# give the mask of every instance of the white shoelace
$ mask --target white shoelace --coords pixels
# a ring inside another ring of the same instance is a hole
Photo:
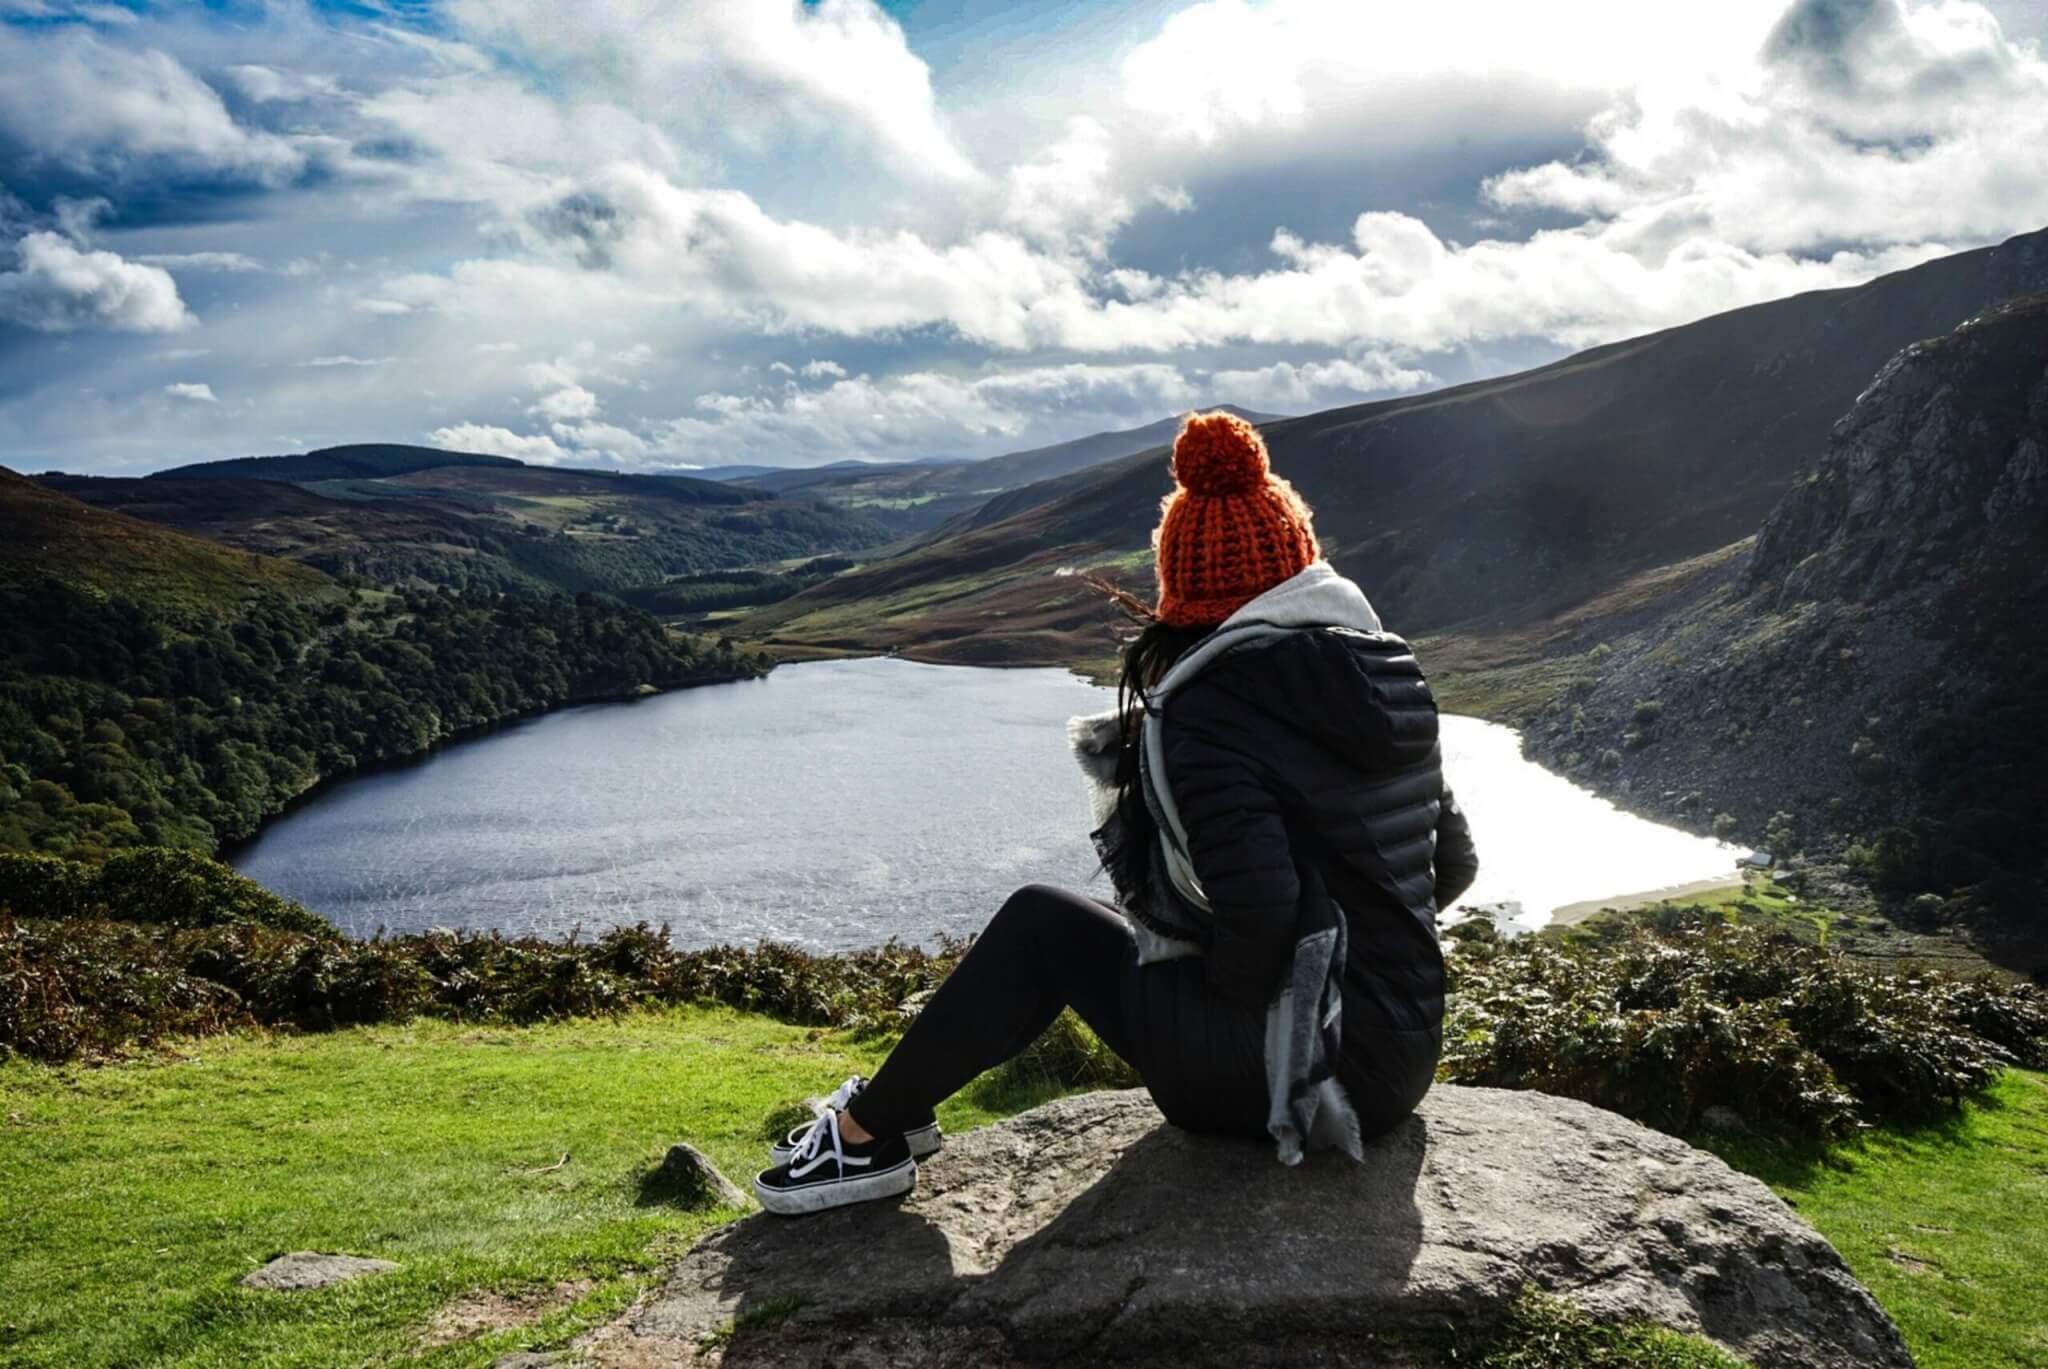
[[[845,1109],[864,1087],[866,1082],[863,1076],[855,1075],[847,1078],[822,1104],[822,1111],[833,1112]]]
[[[788,1169],[791,1177],[803,1177],[818,1164],[828,1135],[836,1174],[843,1174],[845,1169],[843,1143],[841,1139],[838,1110],[832,1109],[825,1112],[807,1129],[790,1159]]]

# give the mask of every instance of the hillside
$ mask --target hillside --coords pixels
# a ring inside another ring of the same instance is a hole
[[[773,471],[734,479],[746,487],[786,494],[802,493],[873,517],[899,534],[946,534],[971,519],[991,498],[1156,447],[1171,440],[1179,422],[1177,414],[1137,428],[1096,433],[1056,444],[975,461],[874,464],[843,462],[821,467]],[[1228,405],[1220,406],[1258,423],[1275,417]]]
[[[95,859],[127,846],[164,845],[207,851],[248,836],[308,788],[359,766],[418,753],[465,731],[572,701],[622,697],[685,684],[759,674],[763,663],[674,634],[639,612],[590,597],[347,589],[307,566],[225,547],[79,501],[0,469],[0,850],[42,851]]]
[[[1723,547],[1753,532],[1826,440],[1829,429],[1888,357],[1915,340],[1944,332],[1995,301],[2048,286],[2048,229],[1885,276],[1857,288],[1798,295],[1582,353],[1537,370],[1442,391],[1262,424],[1275,464],[1309,499],[1330,558],[1365,585],[1391,624],[1410,634],[1457,625],[1471,633],[1542,620],[1636,575]],[[927,659],[1054,663],[1099,659],[1109,646],[1105,615],[1090,593],[1053,575],[1059,567],[1106,568],[1143,590],[1150,574],[1145,542],[1170,477],[1156,449],[1000,496],[953,534],[830,581],[751,617],[748,629],[765,640],[901,650]]]
[[[143,604],[170,624],[187,625],[231,614],[245,601],[266,593],[313,599],[339,594],[324,575],[301,566],[187,537],[150,521],[87,505],[0,466],[0,590],[26,591],[37,585],[61,586],[101,602],[116,594]]]
[[[428,468],[464,465],[483,466],[517,466],[523,463],[508,457],[457,452],[400,444],[353,444],[315,450],[300,454],[233,458],[188,464],[155,472],[148,478],[167,480],[219,479],[259,479],[296,482],[332,479],[390,477]]]
[[[622,592],[677,576],[869,548],[887,539],[886,530],[858,513],[711,481],[536,467],[502,458],[475,458],[423,448],[339,448],[298,457],[245,458],[134,480],[47,474],[42,483],[98,507],[122,510],[223,544],[385,584],[416,584],[460,588]]]
[[[1698,825],[1718,811],[1736,834],[1785,856],[1834,858],[1904,901],[1922,921],[1968,921],[2029,964],[2048,954],[2043,853],[2048,851],[2048,729],[2039,724],[2040,699],[2048,695],[2048,355],[2048,294],[1999,304],[1953,330],[1901,350],[1856,401],[1753,539],[1696,564],[1640,603],[1586,616],[1537,653],[1552,697],[1520,714],[1532,755],[1626,796],[1633,808]]]

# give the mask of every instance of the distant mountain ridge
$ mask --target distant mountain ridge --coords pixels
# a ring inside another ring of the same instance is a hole
[[[285,455],[239,457],[193,463],[150,473],[149,479],[265,479],[295,482],[356,478],[386,478],[446,466],[519,466],[525,464],[513,458],[401,444],[350,444]]]
[[[1047,446],[973,460],[871,464],[848,460],[818,467],[782,469],[735,479],[735,484],[787,494],[802,493],[875,516],[895,530],[921,539],[950,533],[991,501],[1008,497],[1038,482],[1090,469],[1170,441],[1183,417],[1177,413],[1136,428],[1095,433]],[[1206,407],[1225,409],[1255,422],[1273,421],[1273,417],[1226,403]]]
[[[45,474],[41,483],[99,508],[116,509],[231,546],[385,584],[463,588],[619,592],[709,570],[864,550],[888,540],[888,530],[858,513],[712,481],[557,468],[415,447],[358,447],[281,457],[243,458],[136,479]]]
[[[1390,623],[1403,632],[1507,626],[1553,614],[1630,576],[1724,546],[1752,533],[1825,443],[1829,429],[1894,352],[2011,296],[2048,288],[2048,229],[1881,277],[1859,287],[1792,296],[1580,353],[1539,369],[1433,392],[1262,424],[1276,466],[1311,502],[1326,553],[1366,588]],[[930,659],[1047,664],[1102,658],[1112,641],[1099,601],[1056,569],[1106,568],[1142,593],[1148,588],[1147,536],[1170,480],[1161,448],[997,495],[924,545],[832,580],[751,617],[750,628],[770,639],[903,651]]]

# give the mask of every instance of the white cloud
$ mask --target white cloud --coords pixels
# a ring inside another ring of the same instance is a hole
[[[262,263],[240,252],[224,251],[138,254],[134,260],[150,265],[171,269],[231,273],[246,273],[261,272],[267,269]]]
[[[571,384],[544,394],[528,411],[556,421],[592,419],[598,413],[599,403],[596,394],[580,385]]]
[[[1399,364],[1381,355],[1298,364],[1280,361],[1262,368],[1215,371],[1209,386],[1218,398],[1255,409],[1305,411],[1372,396],[1383,396],[1415,391],[1435,384],[1438,379],[1427,370]]]
[[[1551,91],[1615,91],[1730,61],[1745,52],[1783,0],[1723,0],[1712,6],[1645,5],[1638,0],[1577,0],[1570,11],[1513,0],[1439,0],[1427,5],[1335,4],[1322,0],[1209,0],[1181,9],[1123,59],[1122,100],[1150,128],[1206,148],[1243,137],[1319,126],[1363,131],[1382,147],[1443,137],[1451,98],[1463,103],[1476,96],[1499,112],[1504,101],[1528,98],[1532,81]],[[1443,89],[1443,77],[1456,77],[1465,90]]]
[[[208,403],[218,403],[217,398],[208,383],[178,382],[165,385],[162,392],[172,398],[189,401]]]
[[[1131,217],[1131,206],[1116,184],[1110,133],[1098,120],[1077,115],[1069,121],[1065,136],[1034,159],[1011,168],[1005,220],[1029,238],[1056,251],[1070,242],[1093,257],[1107,253],[1109,240]]]
[[[387,357],[364,358],[346,354],[333,354],[313,357],[299,363],[299,367],[316,369],[373,367],[390,363],[395,358]]]
[[[0,84],[0,129],[42,158],[81,173],[117,181],[144,164],[162,162],[186,172],[229,176],[265,184],[282,184],[304,169],[306,157],[283,137],[238,126],[212,88],[166,52],[117,47],[76,26],[31,31],[0,25],[0,68],[9,74]]]
[[[1904,7],[1896,0],[1795,0],[1755,59],[1712,84],[1647,85],[1597,118],[1588,130],[1594,157],[1574,165],[1554,162],[1496,176],[1486,191],[1501,206],[1547,208],[1614,222],[1612,237],[1660,243],[1685,234],[1758,251],[1808,251],[1834,244],[1979,240],[2048,221],[2048,63],[2036,49],[2012,44],[1980,5],[1957,3]]]
[[[339,84],[333,77],[322,73],[299,71],[284,71],[258,64],[242,64],[230,68],[228,74],[245,97],[257,104],[333,96],[339,93]]]
[[[448,10],[455,27],[476,46],[503,48],[580,94],[623,90],[632,106],[725,138],[748,139],[764,127],[792,127],[813,134],[853,133],[885,155],[896,170],[919,179],[970,181],[978,174],[941,123],[927,66],[909,48],[901,29],[873,0],[765,0],[737,5],[726,0],[639,0],[619,5],[562,5],[553,0],[457,0]]]
[[[49,232],[28,233],[16,246],[18,269],[0,274],[0,318],[40,331],[54,333],[96,328],[139,333],[174,332],[193,326],[194,320],[180,299],[174,279],[162,268],[130,262],[109,251],[83,250],[62,236]]]
[[[802,374],[808,378],[844,378],[849,374],[844,367],[829,359],[815,359],[806,363],[802,368]]]
[[[568,452],[548,436],[515,433],[501,426],[465,422],[433,429],[427,439],[431,445],[448,450],[477,454],[506,456],[540,464],[558,464],[568,459]]]

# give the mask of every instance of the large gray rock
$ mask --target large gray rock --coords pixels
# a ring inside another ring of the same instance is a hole
[[[301,1291],[324,1287],[358,1277],[399,1269],[399,1265],[391,1261],[300,1250],[280,1256],[239,1280],[244,1287],[273,1291]]]
[[[1262,1144],[1198,1138],[1167,1126],[1142,1092],[1104,1093],[1066,1099],[950,1141],[902,1204],[871,1204],[795,1221],[758,1214],[706,1237],[672,1271],[661,1290],[584,1347],[603,1364],[994,1366],[1050,1360],[1168,1365],[1401,1364],[1449,1325],[1478,1330],[1498,1320],[1525,1284],[1563,1295],[1599,1318],[1649,1321],[1710,1336],[1758,1365],[1874,1369],[1912,1364],[1896,1329],[1825,1241],[1761,1184],[1679,1141],[1587,1105],[1533,1093],[1440,1086],[1410,1121],[1372,1145],[1362,1166],[1327,1153],[1289,1171]]]

